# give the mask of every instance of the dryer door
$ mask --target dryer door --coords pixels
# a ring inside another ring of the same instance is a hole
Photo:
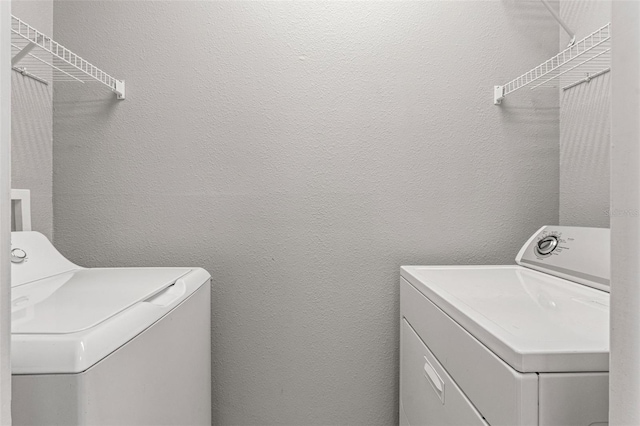
[[[413,426],[478,425],[489,426],[482,417],[415,332],[403,317],[401,327],[401,346],[400,391],[402,424]]]

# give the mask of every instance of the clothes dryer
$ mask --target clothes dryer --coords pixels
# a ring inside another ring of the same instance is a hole
[[[516,257],[516,265],[486,266],[405,266],[401,268],[400,424],[405,425],[604,425],[608,420],[609,300],[610,254],[608,229],[546,226],[536,232],[524,245]]]

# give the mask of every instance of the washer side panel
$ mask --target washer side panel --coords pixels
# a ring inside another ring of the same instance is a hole
[[[14,426],[42,425],[59,426],[81,425],[82,408],[82,400],[81,383],[82,375],[75,374],[73,375],[12,375],[12,417]]]
[[[200,288],[167,315],[119,349],[85,372],[78,374],[13,375],[13,412],[16,426],[40,424],[67,426],[90,425],[94,426],[121,425],[211,425],[211,375],[210,280],[206,281]]]
[[[86,412],[87,425],[211,425],[211,385],[210,286],[208,280],[194,294],[161,320],[123,348],[99,363],[89,371],[86,382],[87,407]]]

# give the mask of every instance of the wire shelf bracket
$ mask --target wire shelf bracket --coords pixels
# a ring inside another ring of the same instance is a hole
[[[566,46],[569,47],[575,44],[576,37],[575,34],[569,27],[564,20],[562,20],[558,14],[557,14],[553,8],[548,2],[547,0],[540,0],[547,9],[552,16],[565,31],[569,35],[570,39],[569,44]]]
[[[20,73],[24,76],[32,78],[45,84],[49,83],[42,75],[51,75],[53,81],[97,82],[107,87],[116,94],[117,99],[125,100],[125,80],[118,80],[95,66],[15,16],[11,16],[12,47],[12,69]]]
[[[503,85],[494,86],[493,96],[494,104],[499,105],[506,96],[524,87],[531,86],[531,90],[541,87],[557,87],[564,84],[567,89],[575,86],[578,84],[568,84],[567,81],[574,81],[587,82],[596,77],[605,74],[610,68],[610,54],[611,24],[609,23],[582,39],[568,47],[555,56],[527,72]]]

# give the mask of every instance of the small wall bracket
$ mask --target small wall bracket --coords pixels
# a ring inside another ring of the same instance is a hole
[[[505,96],[504,95],[504,86],[499,85],[495,85],[497,86],[494,86],[494,105],[500,105]]]
[[[125,98],[125,84],[124,80],[116,80],[115,83],[115,87],[114,91],[118,100],[124,100]]]

